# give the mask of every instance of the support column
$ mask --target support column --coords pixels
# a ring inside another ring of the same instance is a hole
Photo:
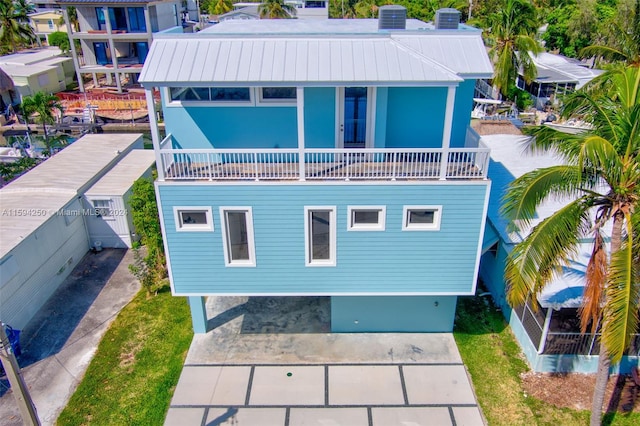
[[[111,59],[114,71],[113,75],[114,75],[116,83],[118,93],[122,93],[122,89],[121,84],[119,73],[117,72],[118,66],[117,55],[114,44],[113,37],[112,29],[109,15],[107,7],[103,7],[103,13],[105,17],[105,23],[107,28],[108,42],[111,55]],[[110,85],[111,81],[111,72],[106,75],[108,76],[107,80]]]
[[[447,92],[447,97],[445,115],[443,130],[441,166],[440,171],[440,180],[446,180],[446,176],[447,172],[449,151],[451,139],[453,120],[453,115],[456,91],[456,86],[449,86]]]
[[[542,333],[541,340],[539,343],[538,354],[542,354],[544,351],[549,330],[552,313],[553,310],[550,306],[548,309],[547,307],[547,312],[544,323]]]
[[[207,332],[207,317],[206,312],[205,297],[199,296],[189,296],[188,299],[190,307],[191,312],[192,322],[194,333],[199,334],[203,334]]]
[[[83,84],[79,61],[75,45],[74,30],[69,20],[67,8],[63,6],[63,15],[67,29],[68,35],[69,35],[70,45],[75,70],[78,81],[79,88],[80,92],[84,92],[84,84]]]
[[[304,115],[304,87],[297,87],[296,91],[297,105],[297,122],[298,138],[299,172],[299,180],[304,181],[306,176],[305,167],[305,138]]]
[[[145,95],[147,106],[149,119],[150,129],[154,150],[158,175],[158,181],[164,181],[165,174],[164,173],[164,167],[162,161],[160,149],[160,138],[157,120],[155,110],[155,105],[153,95],[153,87],[149,88],[145,88]]]

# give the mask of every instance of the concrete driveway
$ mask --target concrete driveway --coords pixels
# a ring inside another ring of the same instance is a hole
[[[90,362],[102,337],[121,309],[130,301],[140,288],[139,282],[128,272],[128,265],[133,262],[132,252],[122,249],[106,249],[99,253],[88,253],[24,329],[21,335],[22,355],[17,358],[24,378],[33,400],[42,425],[54,425],[58,416],[75,390]],[[0,376],[0,424],[4,426],[19,426],[23,424],[17,404],[5,376]]]
[[[471,384],[451,334],[329,334],[329,298],[264,298],[219,297],[208,299],[209,333],[194,337],[165,422],[166,426],[221,425],[292,426],[296,425],[353,426],[483,425],[484,421]]]

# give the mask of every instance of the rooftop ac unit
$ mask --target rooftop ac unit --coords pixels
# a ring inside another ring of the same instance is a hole
[[[451,8],[444,8],[436,11],[435,20],[435,29],[458,29],[458,25],[460,22],[461,12],[455,9]]]
[[[407,15],[405,7],[397,5],[387,5],[379,7],[379,13],[378,22],[380,30],[401,29],[406,29],[406,17]]]

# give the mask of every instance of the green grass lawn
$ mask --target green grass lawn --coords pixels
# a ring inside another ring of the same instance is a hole
[[[168,286],[155,296],[148,296],[144,289],[122,310],[105,335],[82,381],[58,420],[58,425],[159,425],[163,423],[193,335],[188,305],[184,297],[172,297]]]
[[[463,360],[471,376],[478,400],[489,425],[564,425],[584,425],[589,423],[590,412],[557,408],[526,395],[521,384],[520,374],[529,370],[517,343],[501,313],[494,308],[486,298],[476,297],[459,297],[454,335]],[[635,413],[631,415],[608,415],[603,423],[613,425],[640,425],[640,414]]]

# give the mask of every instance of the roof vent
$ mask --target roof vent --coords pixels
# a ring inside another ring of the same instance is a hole
[[[401,29],[406,29],[406,17],[407,15],[405,7],[398,5],[387,5],[379,7],[378,26],[379,30]]]
[[[458,10],[451,8],[444,8],[436,11],[435,20],[435,29],[458,29],[458,25],[460,22],[461,14]]]

